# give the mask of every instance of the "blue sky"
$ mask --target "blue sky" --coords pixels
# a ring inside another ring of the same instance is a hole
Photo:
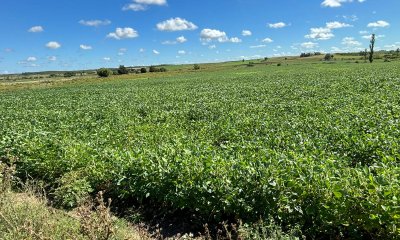
[[[180,63],[211,62],[286,55],[297,55],[303,52],[317,51],[328,52],[337,52],[358,51],[368,46],[370,33],[376,33],[378,37],[376,45],[378,49],[395,49],[400,47],[400,25],[400,0],[201,0],[104,0],[100,1],[88,0],[0,0],[0,28],[2,32],[0,40],[0,74],[5,73],[28,72],[50,70],[64,70],[91,69],[102,67],[115,67],[122,64],[127,66],[169,63],[176,64]]]

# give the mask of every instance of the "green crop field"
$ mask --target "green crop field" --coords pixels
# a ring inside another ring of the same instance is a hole
[[[399,239],[400,232],[400,62],[365,64],[346,63],[326,64],[319,62],[278,66],[261,64],[250,67],[240,63],[209,66],[198,71],[172,70],[165,74],[151,74],[98,81],[94,80],[14,89],[3,88],[0,92],[0,159],[7,162],[14,158],[19,177],[41,180],[48,184],[49,194],[63,207],[74,207],[82,196],[103,190],[120,204],[135,203],[181,210],[195,214],[204,222],[237,219],[249,223],[272,218],[286,230],[297,225],[308,238],[364,238]]]

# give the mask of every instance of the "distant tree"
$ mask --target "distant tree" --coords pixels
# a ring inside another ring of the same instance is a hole
[[[141,68],[140,71],[142,73],[147,73],[147,69],[145,68]]]
[[[76,74],[72,72],[66,72],[62,75],[67,78],[75,76]]]
[[[264,61],[267,61],[268,59],[268,57],[266,57],[265,56]]]
[[[372,34],[370,42],[370,47],[369,45],[370,50],[369,57],[369,62],[372,63],[373,61],[374,50],[375,42],[375,34]]]
[[[327,61],[331,61],[333,57],[333,55],[329,53],[328,53],[324,56],[324,60]]]
[[[118,74],[122,75],[123,74],[128,74],[129,72],[129,71],[124,65],[120,65],[118,69]]]
[[[55,74],[50,74],[49,77],[52,78],[57,77],[57,75]]]
[[[364,58],[364,62],[367,62],[368,51],[366,47],[365,50],[363,53]]]
[[[199,70],[200,68],[201,67],[197,64],[194,64],[193,67],[194,70]]]
[[[398,58],[400,53],[400,48],[397,48],[396,52],[397,56]]]
[[[100,77],[109,77],[112,73],[112,71],[108,69],[104,68],[101,68],[97,70],[97,75]]]
[[[157,72],[157,68],[154,66],[150,66],[149,71],[150,72]]]
[[[158,70],[161,72],[167,72],[167,69],[164,67],[162,67]]]
[[[300,58],[309,57],[313,55],[312,53],[301,53]]]

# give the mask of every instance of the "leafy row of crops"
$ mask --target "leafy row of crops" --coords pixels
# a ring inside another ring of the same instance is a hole
[[[307,236],[339,236],[398,237],[400,233],[400,81],[400,70],[397,63],[378,65],[310,65],[306,66],[239,68],[210,73],[201,72],[157,79],[126,81],[122,80],[96,84],[74,85],[48,89],[24,90],[0,93],[0,156],[4,160],[18,157],[17,165],[20,175],[44,180],[52,186],[56,198],[63,204],[73,206],[81,194],[105,190],[113,197],[120,200],[130,199],[167,205],[173,208],[190,210],[206,218],[220,219],[229,215],[248,221],[272,217],[285,226],[299,225]]]

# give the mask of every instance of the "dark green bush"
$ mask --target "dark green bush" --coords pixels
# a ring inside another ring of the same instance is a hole
[[[67,78],[75,76],[76,74],[72,72],[66,72],[62,75]]]
[[[99,68],[101,69],[97,70],[97,75],[100,77],[109,77],[113,72],[111,70],[104,68]]]
[[[120,65],[118,69],[118,74],[122,75],[125,74],[129,74],[129,70],[123,65]]]

